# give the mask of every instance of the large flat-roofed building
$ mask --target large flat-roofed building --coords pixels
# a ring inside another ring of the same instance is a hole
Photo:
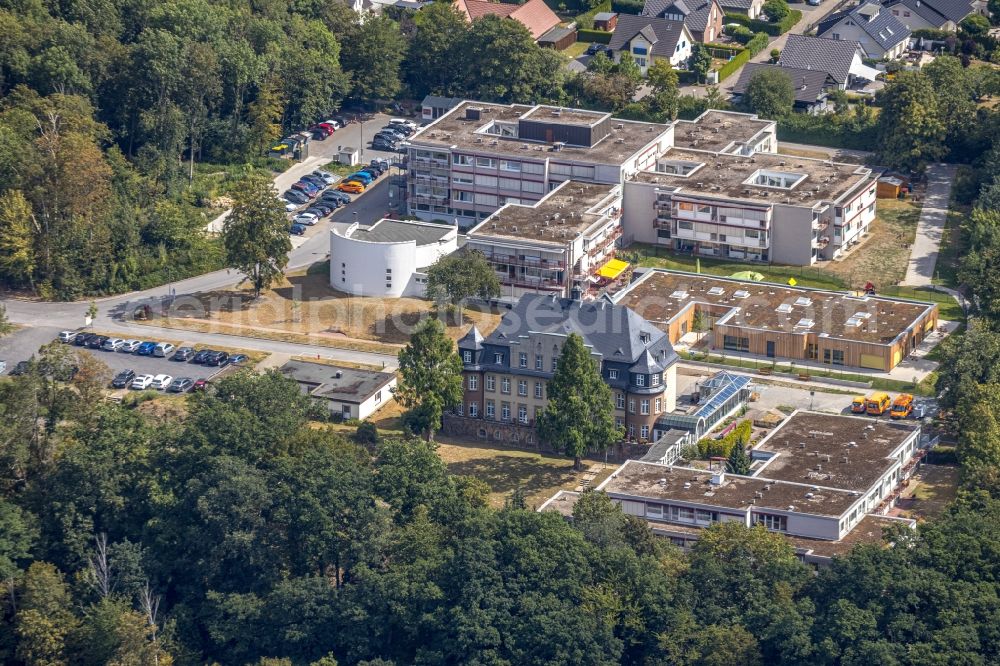
[[[480,251],[496,270],[506,296],[519,296],[526,292],[549,291],[568,297],[575,285],[597,284],[605,280],[599,273],[614,257],[621,235],[621,186],[565,181],[535,204],[506,204],[468,232],[465,249]]]
[[[697,539],[700,530],[718,522],[736,521],[748,526],[759,524],[788,538],[804,561],[820,564],[862,542],[878,542],[886,525],[913,523],[883,516],[895,504],[902,482],[911,475],[922,453],[919,447],[920,429],[918,425],[856,417],[797,411],[752,449],[753,466],[749,475],[736,475],[723,472],[629,460],[598,487],[620,505],[626,514],[646,519],[655,532],[685,547]],[[577,494],[561,491],[539,510],[554,510],[570,516]]]
[[[280,371],[284,376],[294,379],[298,384],[302,393],[325,405],[335,417],[345,419],[365,419],[386,404],[394,400],[392,391],[397,382],[396,374],[319,363],[291,360],[281,366]]]
[[[673,147],[730,154],[745,155],[756,153],[773,153],[777,152],[776,121],[762,119],[753,114],[709,109],[693,120],[679,120],[674,123]]]
[[[603,299],[593,302],[562,298],[555,295],[527,294],[504,316],[496,330],[484,339],[474,327],[456,344],[464,366],[465,399],[457,415],[475,419],[485,428],[492,423],[517,425],[532,429],[538,416],[547,403],[547,383],[553,376],[565,340],[572,333],[580,334],[613,394],[616,422],[630,441],[647,441],[659,439],[658,419],[676,409],[676,363],[678,358],[665,333],[627,308],[614,305]]]
[[[665,270],[650,270],[617,296],[615,302],[630,308],[668,333],[671,342],[676,343],[694,328],[695,317],[700,316],[704,328],[709,329],[709,347],[726,352],[743,353],[769,358],[801,360],[822,364],[888,371],[897,365],[937,326],[939,313],[936,304],[872,296],[855,296],[847,293],[817,290]]]
[[[677,250],[709,257],[807,266],[819,260],[836,258],[866,235],[875,215],[877,181],[868,167],[819,160],[762,153],[735,155],[672,147],[650,168],[636,174],[625,184],[623,231],[636,241],[667,245]]]
[[[626,176],[653,165],[657,156],[671,145],[672,125],[640,122],[613,118],[610,113],[548,106],[509,105],[464,101],[408,139],[408,205],[410,213],[422,219],[457,220],[460,227],[469,228],[508,203],[534,204],[563,181],[570,180],[619,186]]]
[[[332,287],[350,294],[384,297],[423,296],[426,290],[427,276],[425,270],[439,258],[457,250],[457,230],[454,226],[435,223],[383,219],[368,227],[361,227],[355,222],[342,232],[335,229],[330,231],[330,282]]]

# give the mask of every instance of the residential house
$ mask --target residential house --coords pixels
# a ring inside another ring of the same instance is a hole
[[[743,14],[752,19],[758,18],[761,14],[765,0],[720,0],[720,4],[726,13]]]
[[[910,30],[927,29],[934,29],[954,32],[963,19],[974,13],[988,13],[981,3],[973,0],[888,0],[884,3],[886,8]]]
[[[365,370],[311,362],[292,360],[281,366],[280,371],[284,376],[294,379],[298,384],[302,393],[325,405],[335,417],[345,419],[365,419],[394,399],[392,391],[398,380],[394,373]]]
[[[613,260],[621,239],[621,186],[565,181],[542,199],[532,205],[506,204],[467,233],[465,249],[480,251],[495,269],[502,286],[502,296],[512,297],[531,292],[553,292],[566,297],[570,296],[574,285],[602,285],[621,276],[627,265]],[[622,268],[612,278],[603,276],[618,268]]]
[[[508,311],[495,331],[485,338],[473,327],[457,344],[464,367],[465,400],[456,412],[467,419],[478,419],[470,426],[486,430],[491,423],[512,425],[527,429],[532,428],[547,403],[547,384],[553,377],[564,342],[570,333],[579,333],[612,393],[616,422],[630,441],[658,440],[662,430],[656,423],[676,408],[676,365],[678,357],[665,333],[627,308],[614,305],[604,299],[593,302],[582,302],[577,292],[570,300],[553,295],[529,294],[522,296],[512,310]]]
[[[559,25],[560,21],[557,15],[548,6],[544,0],[528,0],[523,4],[512,4],[497,2],[490,2],[483,0],[455,0],[456,7],[470,22],[488,15],[515,20],[525,26],[535,40]]]
[[[792,83],[794,92],[794,110],[805,113],[814,114],[824,113],[830,108],[828,102],[829,90],[838,88],[836,84],[828,73],[818,70],[784,67],[773,64],[749,62],[744,66],[738,79],[731,91],[735,103],[741,102],[753,74],[760,71],[777,71],[787,74]]]
[[[824,38],[859,43],[868,58],[879,60],[891,60],[901,57],[908,47],[911,31],[899,18],[876,2],[866,0],[857,6],[831,14],[822,20],[817,27],[817,36]]]
[[[641,15],[683,22],[690,32],[695,40],[706,43],[716,40],[722,33],[724,21],[724,11],[718,0],[646,0]]]
[[[869,81],[874,81],[879,73],[876,69],[866,66],[863,62],[865,52],[857,41],[845,41],[793,34],[789,34],[781,55],[778,65],[790,68],[819,70],[828,74],[839,89],[846,90]]]
[[[690,31],[683,22],[650,17],[621,14],[609,44],[615,62],[619,62],[623,53],[631,53],[644,76],[656,58],[666,60],[673,68],[682,68],[690,57],[694,39]]]

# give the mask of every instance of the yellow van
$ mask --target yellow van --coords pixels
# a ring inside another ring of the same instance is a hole
[[[865,414],[867,409],[866,404],[866,400],[865,396],[859,395],[853,398],[851,405],[851,412],[857,414]]]
[[[868,415],[880,416],[890,409],[891,401],[890,396],[884,392],[875,392],[868,396],[866,403],[866,410]]]
[[[913,409],[913,395],[904,393],[899,395],[892,403],[890,411],[890,415],[892,419],[905,419],[910,415]]]

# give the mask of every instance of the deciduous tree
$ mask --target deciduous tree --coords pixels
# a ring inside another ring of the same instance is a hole
[[[460,309],[469,298],[492,299],[500,295],[501,287],[496,272],[480,251],[473,251],[442,256],[427,271],[428,278],[426,292],[428,297],[440,303],[446,302]]]
[[[411,411],[417,411],[421,416],[423,431],[428,440],[432,440],[434,432],[440,427],[443,411],[461,403],[463,391],[462,363],[455,350],[454,344],[446,334],[444,326],[438,319],[428,319],[419,325],[406,346],[399,354],[399,371],[401,376],[398,385],[394,390],[394,396],[401,405]]]
[[[755,70],[751,75],[744,93],[744,100],[749,109],[763,118],[773,119],[782,117],[791,112],[794,99],[794,91],[791,77],[780,69],[768,68]]]
[[[268,288],[281,277],[288,260],[288,254],[292,248],[289,236],[290,225],[281,202],[277,198],[271,181],[262,176],[253,175],[246,178],[236,190],[235,199],[231,214],[226,218],[222,234],[228,265],[244,273],[252,284],[255,298],[260,296],[261,291]]]

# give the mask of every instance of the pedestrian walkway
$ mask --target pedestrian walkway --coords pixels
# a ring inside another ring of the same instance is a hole
[[[956,165],[944,164],[934,164],[927,168],[927,189],[905,278],[901,285],[913,287],[923,287],[931,285],[942,239],[944,234],[952,185],[957,169]]]

